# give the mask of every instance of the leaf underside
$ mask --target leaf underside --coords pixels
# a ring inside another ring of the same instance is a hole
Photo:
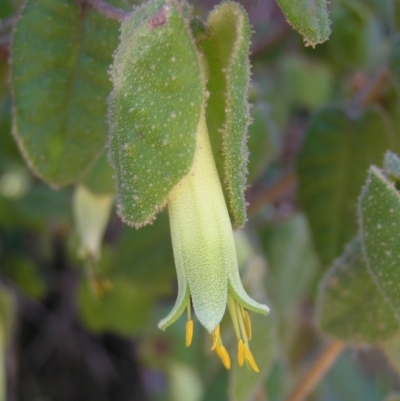
[[[394,184],[385,177],[380,170],[375,167],[370,167],[368,179],[360,197],[359,209],[360,217],[360,231],[363,244],[363,248],[367,263],[375,282],[385,298],[389,304],[400,322],[400,271],[399,267],[400,253],[399,245],[400,241],[400,196]]]
[[[395,318],[392,310],[369,273],[362,251],[361,241],[359,237],[355,237],[346,247],[341,257],[337,259],[327,273],[320,285],[317,303],[318,317],[318,323],[323,332],[344,341],[354,343],[379,343],[386,340],[400,330],[400,324]]]

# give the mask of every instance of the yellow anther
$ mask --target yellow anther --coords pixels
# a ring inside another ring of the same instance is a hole
[[[248,340],[251,340],[252,334],[252,330],[250,318],[248,311],[244,309],[242,309],[242,313],[245,329]]]
[[[95,278],[94,277],[91,281],[92,288],[95,295],[99,298],[103,298],[104,292],[104,290],[102,286],[100,281]]]
[[[111,281],[107,278],[99,279],[101,278],[93,277],[90,281],[92,289],[95,295],[99,298],[103,298],[105,294],[113,289],[113,285]]]
[[[186,347],[188,347],[191,345],[193,337],[193,320],[188,320],[186,324]]]
[[[246,360],[248,361],[251,367],[254,371],[258,373],[259,371],[259,369],[249,348],[245,345],[244,346],[244,352]]]
[[[220,326],[218,325],[215,329],[212,334],[212,345],[211,350],[214,350],[216,347],[217,346],[220,334]]]
[[[231,366],[231,363],[229,355],[226,349],[223,345],[219,345],[216,347],[216,351],[226,369],[229,370]]]
[[[113,283],[107,278],[103,278],[101,281],[101,285],[105,293],[106,292],[111,291],[113,288]]]
[[[243,339],[239,339],[238,344],[238,362],[239,366],[243,366],[245,357],[244,344],[242,340]]]

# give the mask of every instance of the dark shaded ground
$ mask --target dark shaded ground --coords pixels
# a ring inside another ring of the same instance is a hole
[[[79,322],[75,306],[74,296],[78,273],[65,264],[66,259],[60,241],[55,240],[55,257],[51,267],[50,291],[42,304],[17,290],[17,321],[7,362],[8,376],[8,401],[29,401],[46,399],[64,401],[108,401],[125,401],[146,400],[141,380],[140,370],[134,341],[111,334],[98,336],[88,333]]]

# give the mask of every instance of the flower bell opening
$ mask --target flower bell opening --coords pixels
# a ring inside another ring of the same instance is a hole
[[[245,363],[254,371],[258,373],[259,369],[250,350],[249,343],[251,339],[252,333],[250,317],[247,310],[241,305],[229,294],[228,299],[228,309],[230,313],[238,343],[238,362],[239,366],[243,366]],[[211,350],[214,350],[220,358],[225,368],[229,370],[231,366],[231,360],[228,352],[224,346],[222,340],[220,333],[220,326],[219,324],[211,334],[212,338],[212,343]],[[186,325],[186,346],[188,347],[192,344],[194,323],[191,317],[191,307],[189,301],[187,308],[187,313],[188,319]]]

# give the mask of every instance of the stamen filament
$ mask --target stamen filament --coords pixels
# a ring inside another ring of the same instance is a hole
[[[211,350],[214,350],[216,347],[217,346],[220,335],[220,325],[218,325],[212,334],[212,341],[213,339]]]
[[[252,330],[250,318],[248,311],[246,310],[242,307],[242,315],[244,323],[246,333],[249,341],[251,340],[252,336]]]
[[[240,309],[240,305],[238,304],[236,304],[236,308],[238,320],[239,325],[241,334],[241,338],[243,338],[244,343],[247,347],[248,345],[248,341],[247,334],[245,326],[243,319],[242,313]]]
[[[238,362],[239,366],[243,366],[245,358],[245,355],[244,344],[241,338],[238,342]]]
[[[235,300],[233,298],[229,293],[228,296],[228,307],[231,317],[235,332],[236,336],[238,340],[241,338],[239,326],[238,318],[236,310]]]

